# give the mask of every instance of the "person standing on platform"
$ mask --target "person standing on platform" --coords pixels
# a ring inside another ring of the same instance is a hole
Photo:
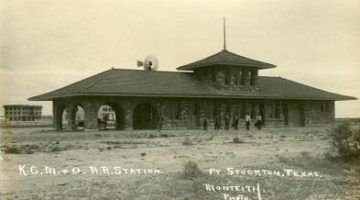
[[[161,115],[159,118],[158,125],[158,132],[161,132],[164,119]]]
[[[215,130],[219,130],[220,126],[220,120],[218,115],[216,115],[215,118],[214,128]]]
[[[239,121],[239,117],[240,116],[236,115],[233,120],[233,126],[236,131],[238,128]]]
[[[259,129],[257,130],[261,130],[262,126],[262,117],[259,113],[256,118],[257,122],[256,120],[256,127]]]
[[[229,130],[230,122],[230,118],[228,114],[225,116],[225,130]]]
[[[249,113],[247,113],[245,117],[246,126],[246,130],[250,130],[250,124],[251,118]]]
[[[206,132],[208,124],[208,120],[206,116],[204,116],[203,121],[203,130],[205,130]]]

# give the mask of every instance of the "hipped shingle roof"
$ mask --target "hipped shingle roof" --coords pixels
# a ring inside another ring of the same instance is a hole
[[[265,69],[272,68],[276,67],[276,65],[244,57],[224,49],[224,50],[198,61],[185,65],[181,66],[176,69],[181,70],[192,70],[196,68],[212,66],[222,66],[220,65],[229,66],[239,66],[252,68],[259,69]]]
[[[320,100],[352,100],[357,98],[328,92],[279,77],[273,77],[259,76],[258,81],[259,90],[250,91],[232,90],[218,90],[203,83],[194,77],[193,73],[181,72],[146,71],[138,70],[111,69],[51,92],[29,98],[29,100],[38,101],[49,101],[58,98],[81,96],[102,96],[157,97],[164,97],[219,98],[242,98],[265,99],[297,99]]]

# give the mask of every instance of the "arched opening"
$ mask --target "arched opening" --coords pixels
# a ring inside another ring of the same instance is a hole
[[[156,129],[158,124],[159,117],[157,109],[155,107],[148,103],[143,103],[138,105],[137,105],[133,113],[133,129],[138,129],[136,130],[143,129]]]
[[[101,130],[108,130],[123,129],[125,124],[125,118],[123,110],[120,105],[112,104],[104,104],[99,107],[98,114],[97,113],[98,128]]]
[[[77,105],[75,108],[74,112],[75,114],[75,120],[74,118],[75,122],[76,130],[84,130],[85,113],[85,112],[82,106],[81,105]]]
[[[60,130],[84,130],[84,126],[85,112],[82,106],[80,105],[76,105],[71,112],[68,112],[64,107],[61,112],[61,117],[60,122],[58,122],[60,125]],[[73,124],[70,123],[73,122]]]
[[[60,130],[68,130],[70,128],[69,123],[69,115],[65,108],[64,108],[61,113],[60,128]]]

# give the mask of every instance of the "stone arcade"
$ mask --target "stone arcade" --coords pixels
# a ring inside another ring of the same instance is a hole
[[[223,128],[224,118],[227,114],[233,119],[236,115],[240,118],[239,127],[244,126],[244,117],[248,112],[253,119],[257,114],[262,115],[265,126],[304,126],[330,124],[334,122],[335,112],[334,101],[343,100],[353,100],[357,98],[331,93],[279,77],[258,76],[258,71],[276,67],[275,65],[247,58],[224,49],[219,52],[206,58],[177,68],[180,72],[150,71],[119,69],[111,69],[51,92],[29,98],[34,101],[53,101],[54,125],[58,131],[63,129],[63,111],[68,113],[68,128],[75,131],[78,125],[76,117],[76,113],[79,108],[83,109],[84,115],[83,125],[85,129],[97,129],[99,125],[98,112],[102,105],[110,106],[115,113],[115,129],[155,129],[161,120],[163,129],[196,129],[201,127],[202,118],[206,116],[209,122],[209,128],[213,127],[215,117],[221,118]]]

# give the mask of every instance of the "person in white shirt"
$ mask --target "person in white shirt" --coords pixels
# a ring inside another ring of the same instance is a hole
[[[250,128],[250,123],[251,119],[250,114],[247,113],[245,117],[246,126],[246,130],[249,130]]]

